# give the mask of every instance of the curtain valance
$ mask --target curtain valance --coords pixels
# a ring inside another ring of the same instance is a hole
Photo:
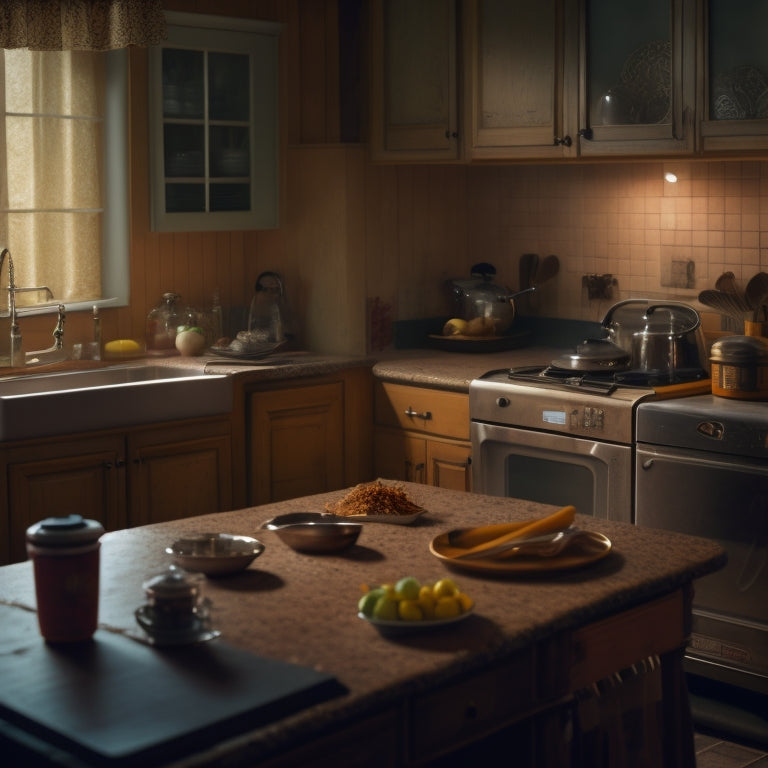
[[[127,47],[131,45],[144,46],[159,44],[166,37],[166,23],[161,0],[3,0],[0,4],[0,48],[28,48],[32,50],[105,50]]]

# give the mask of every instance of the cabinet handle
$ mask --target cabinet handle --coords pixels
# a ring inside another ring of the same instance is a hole
[[[572,145],[572,141],[571,136],[567,135],[563,137],[554,137],[554,146],[562,146],[569,147]]]
[[[432,419],[432,414],[428,411],[421,413],[415,411],[409,406],[404,412],[405,415],[411,418],[419,418],[428,421]]]
[[[593,132],[591,128],[584,128],[579,130],[579,136],[587,140],[593,140]]]
[[[446,130],[445,133],[445,138],[448,139],[452,139],[450,138],[457,139],[458,137],[458,132],[456,131],[452,131]]]

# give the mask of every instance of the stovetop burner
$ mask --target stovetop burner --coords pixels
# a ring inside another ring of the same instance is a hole
[[[514,368],[509,369],[508,376],[510,380],[531,382],[541,385],[550,385],[556,387],[575,388],[599,394],[610,395],[619,388],[642,389],[681,383],[700,381],[707,378],[708,374],[703,369],[676,369],[671,376],[668,371],[625,370],[621,371],[578,371],[550,365],[536,367]]]

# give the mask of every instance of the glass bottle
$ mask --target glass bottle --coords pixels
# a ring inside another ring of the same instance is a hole
[[[165,292],[158,305],[151,310],[147,316],[145,341],[147,350],[167,354],[175,352],[175,343],[176,331],[181,319],[181,313],[179,309],[180,294],[172,292]]]

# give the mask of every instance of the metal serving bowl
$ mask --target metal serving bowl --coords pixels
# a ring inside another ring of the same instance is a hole
[[[283,542],[295,550],[308,553],[326,553],[342,551],[355,544],[363,527],[361,523],[351,522],[342,517],[324,513],[291,513],[277,516],[266,521],[261,525],[261,529],[274,531]]]
[[[252,561],[264,551],[265,545],[256,539],[244,536],[212,533],[206,533],[178,539],[171,546],[166,548],[166,553],[171,555],[176,564],[187,570],[212,575],[222,575],[240,571],[248,567]]]

